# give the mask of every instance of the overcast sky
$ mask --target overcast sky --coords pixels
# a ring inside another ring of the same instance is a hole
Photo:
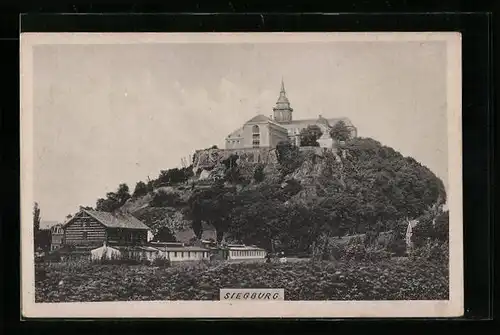
[[[132,191],[137,181],[157,177],[160,170],[181,166],[181,157],[187,157],[196,150],[216,144],[223,147],[226,135],[257,114],[270,115],[279,94],[282,75],[294,114],[293,119],[323,117],[349,117],[357,128],[359,136],[373,138],[426,165],[447,184],[446,79],[446,43],[434,42],[358,42],[251,44],[222,44],[50,45],[36,46],[34,50],[34,162],[35,174],[34,197],[39,203],[43,220],[62,220],[67,214],[75,212],[80,204],[94,206],[97,199],[116,189],[119,183],[126,182]]]

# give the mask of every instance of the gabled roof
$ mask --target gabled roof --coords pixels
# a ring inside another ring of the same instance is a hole
[[[142,222],[133,216],[129,214],[125,213],[113,213],[98,211],[94,210],[82,209],[82,212],[84,212],[91,216],[105,226],[109,228],[123,228],[130,229],[149,230],[151,229]]]
[[[40,223],[39,229],[42,230],[48,230],[52,228],[54,226],[58,224],[58,221],[43,221],[43,219]]]
[[[247,121],[246,123],[262,123],[272,121],[270,118],[264,115],[260,114]]]

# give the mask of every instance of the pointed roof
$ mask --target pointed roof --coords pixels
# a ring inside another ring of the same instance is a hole
[[[275,109],[290,109],[291,111],[290,104],[290,103],[286,95],[286,91],[285,89],[283,77],[281,83],[280,95],[276,103],[276,105]]]

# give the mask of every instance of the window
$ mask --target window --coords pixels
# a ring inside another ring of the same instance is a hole
[[[254,125],[252,128],[252,133],[255,134],[259,134],[260,132],[259,126],[258,125]]]
[[[88,234],[85,230],[83,233],[82,231],[82,239],[85,240],[88,238]]]
[[[82,222],[82,227],[85,228],[87,227],[87,223],[86,222]]]
[[[174,257],[177,257],[177,252],[174,252]]]

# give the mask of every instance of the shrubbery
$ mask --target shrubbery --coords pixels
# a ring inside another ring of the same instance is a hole
[[[177,193],[170,193],[163,190],[158,190],[160,191],[156,192],[149,204],[153,207],[181,207],[185,205],[185,204]]]

